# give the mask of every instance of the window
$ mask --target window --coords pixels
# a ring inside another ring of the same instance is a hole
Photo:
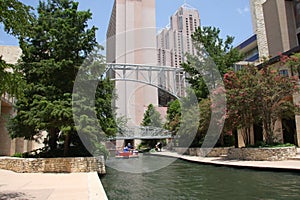
[[[279,72],[280,76],[287,77],[289,76],[288,71],[287,69],[281,69],[283,70],[279,70]]]

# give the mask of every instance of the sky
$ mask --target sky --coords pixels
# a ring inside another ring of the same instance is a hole
[[[156,25],[159,30],[169,24],[169,19],[171,15],[175,13],[178,8],[185,3],[186,3],[193,7],[198,9],[200,16],[201,26],[213,26],[219,28],[221,31],[221,37],[225,39],[226,35],[235,37],[233,45],[236,46],[248,38],[253,34],[249,3],[250,0],[156,0]],[[98,43],[105,44],[106,32],[108,25],[114,0],[77,0],[79,3],[79,10],[90,10],[93,15],[93,19],[88,22],[90,26],[95,25],[98,29],[96,36]],[[18,41],[13,37],[4,33],[2,24],[0,27],[0,45],[11,45],[15,46],[18,45]],[[37,7],[39,0],[19,0],[22,2],[35,8]]]

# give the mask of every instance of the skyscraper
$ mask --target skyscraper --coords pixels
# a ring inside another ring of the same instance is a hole
[[[252,18],[253,28],[254,33],[257,35],[257,42],[260,59],[261,58],[272,56],[277,56],[279,52],[284,52],[296,47],[300,44],[300,0],[252,0],[250,2]]]
[[[170,18],[170,26],[163,29],[157,35],[157,43],[158,55],[157,64],[163,66],[180,67],[180,64],[185,61],[185,54],[188,53],[194,55],[196,50],[193,48],[191,36],[200,25],[200,18],[198,10],[184,3]]]
[[[143,67],[142,65],[156,65],[156,31],[155,0],[115,0],[107,32],[107,62],[110,63],[137,64]],[[129,121],[129,125],[139,125],[142,121],[145,108],[151,103],[156,106],[158,105],[157,90],[156,88],[136,82],[124,81],[117,81],[115,86],[117,91],[118,98],[115,104],[118,108],[117,112],[119,116],[125,116]],[[139,72],[141,78],[145,72]],[[134,72],[131,76],[137,76]]]
[[[170,18],[170,25],[159,32],[156,37],[157,45],[157,65],[162,66],[169,66],[179,68],[182,62],[186,62],[186,52],[192,55],[196,55],[196,51],[193,45],[191,36],[196,30],[200,25],[200,18],[198,10],[192,7],[187,4],[183,4]],[[177,74],[176,79],[176,87],[179,88],[179,96],[185,96],[185,84],[183,74]],[[162,90],[158,90],[159,100],[159,105],[166,106],[169,101],[173,98],[168,94]],[[168,82],[168,77],[163,77],[160,84],[162,88],[166,87],[169,83]]]

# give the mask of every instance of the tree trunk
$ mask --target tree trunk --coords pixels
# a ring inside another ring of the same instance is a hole
[[[54,150],[57,149],[57,145],[58,135],[55,128],[51,128],[49,131],[49,144],[48,142],[50,149],[50,150]]]
[[[239,148],[238,135],[237,129],[236,131],[235,129],[233,132],[234,138],[234,142],[235,148]]]
[[[68,156],[69,152],[70,142],[70,133],[66,133],[64,143],[64,155],[65,157]]]

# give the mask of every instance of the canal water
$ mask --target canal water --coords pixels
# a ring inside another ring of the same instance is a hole
[[[188,200],[192,199],[199,200],[272,200],[300,200],[300,173],[274,172],[240,169],[199,164],[180,160],[177,160],[166,167],[160,169],[149,173],[132,173],[119,171],[113,168],[107,167],[107,175],[100,177],[109,200]],[[166,160],[171,158],[162,158]]]

